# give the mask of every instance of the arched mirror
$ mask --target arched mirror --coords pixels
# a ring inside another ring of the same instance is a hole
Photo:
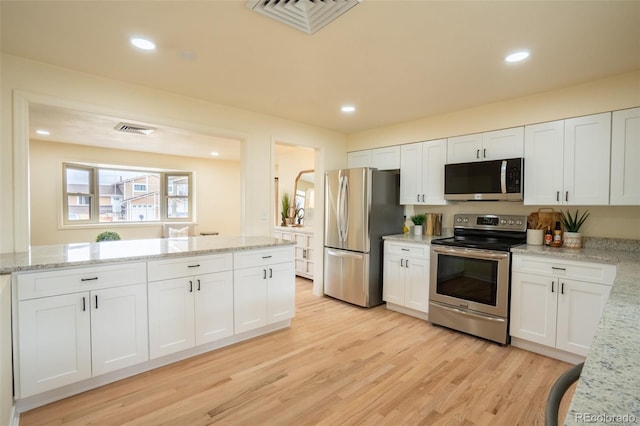
[[[303,170],[296,176],[294,193],[295,201],[295,224],[303,226],[311,226],[315,202],[314,177],[314,170]]]

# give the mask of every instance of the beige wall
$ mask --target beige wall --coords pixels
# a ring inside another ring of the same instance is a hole
[[[272,201],[275,197],[273,190],[272,146],[275,141],[294,141],[298,145],[318,149],[317,167],[323,170],[343,167],[346,163],[345,136],[339,133],[274,117],[207,102],[162,91],[125,83],[4,54],[2,55],[1,106],[3,112],[0,123],[0,193],[2,200],[0,207],[0,252],[23,251],[29,246],[28,227],[21,223],[23,210],[27,212],[28,190],[20,190],[25,184],[27,171],[19,149],[14,152],[14,135],[19,148],[28,144],[27,136],[23,134],[20,123],[14,127],[14,120],[25,114],[24,107],[19,105],[14,110],[14,101],[22,97],[28,100],[107,115],[127,117],[131,119],[233,137],[243,141],[241,177],[242,181],[240,215],[242,226],[241,232],[247,235],[270,235],[275,221]]]
[[[491,104],[396,125],[348,135],[347,150],[351,151],[428,140],[511,127],[640,106],[640,71],[621,75],[553,91]],[[591,215],[581,231],[587,236],[640,239],[640,206],[599,206],[571,207],[572,212],[577,208],[581,210],[588,209]],[[526,206],[519,202],[459,202],[444,206],[416,206],[407,208],[408,214],[430,212],[443,213],[444,227],[452,227],[453,213],[494,213],[527,215],[544,206]]]
[[[162,227],[158,224],[126,225],[112,224],[94,225],[72,229],[59,227],[61,220],[62,162],[95,163],[188,171],[194,172],[194,183],[196,224],[195,233],[210,231],[217,231],[224,235],[236,235],[240,233],[241,183],[241,166],[239,161],[226,161],[118,150],[36,140],[30,142],[30,161],[31,245],[38,245],[83,242],[95,240],[95,236],[104,230],[113,230],[119,233],[123,239],[162,237]]]
[[[640,106],[640,70],[637,71],[556,90],[484,105],[477,107],[429,117],[413,121],[351,134],[347,139],[347,151],[352,151],[449,137],[512,127]]]

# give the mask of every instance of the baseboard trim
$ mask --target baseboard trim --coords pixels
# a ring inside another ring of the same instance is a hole
[[[585,361],[586,357],[561,350],[536,343],[520,339],[516,337],[511,337],[511,345],[515,347],[556,359],[572,364],[577,364]]]
[[[421,319],[428,321],[428,313],[416,310],[406,307],[392,303],[386,302],[386,308],[393,311],[412,316]]]

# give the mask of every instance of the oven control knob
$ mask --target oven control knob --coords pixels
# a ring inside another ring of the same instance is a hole
[[[469,219],[465,217],[463,220],[464,223],[468,223],[469,221]]]
[[[462,218],[458,217],[456,220],[457,223],[461,223],[462,222]]]
[[[510,225],[513,225],[515,223],[513,219],[510,219],[509,222]]]
[[[507,222],[504,218],[503,220],[502,218],[501,223],[503,225],[507,224]]]
[[[522,221],[518,219],[515,223],[517,224],[515,225],[522,225]]]

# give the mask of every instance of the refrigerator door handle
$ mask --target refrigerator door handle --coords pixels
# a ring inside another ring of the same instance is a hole
[[[340,181],[338,193],[337,212],[336,217],[337,221],[338,231],[340,241],[344,243],[347,237],[348,229],[348,180],[346,176],[341,176]]]

